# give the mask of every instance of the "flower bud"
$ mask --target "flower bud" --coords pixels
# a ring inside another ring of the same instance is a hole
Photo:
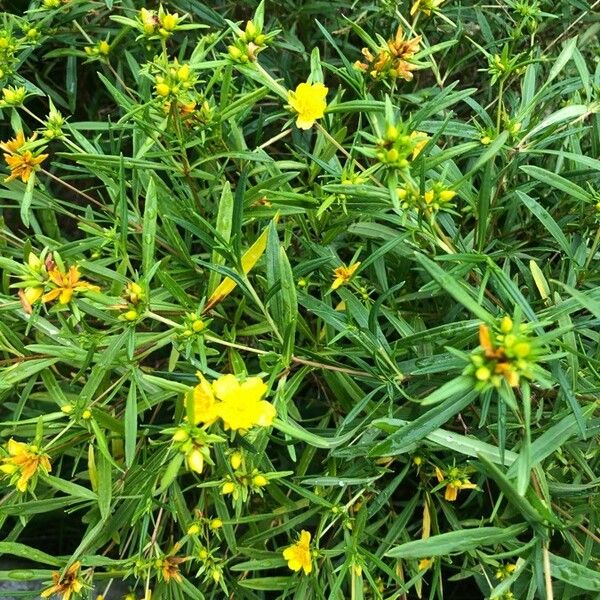
[[[398,137],[399,133],[397,127],[393,125],[389,125],[387,128],[385,136],[386,136],[387,141],[395,141]]]
[[[489,368],[484,366],[481,366],[476,370],[475,375],[476,379],[480,381],[487,381],[490,377],[491,376],[491,372]]]
[[[167,84],[163,83],[157,83],[155,87],[156,91],[159,96],[165,97],[169,95],[171,91],[170,87]]]
[[[190,452],[186,455],[186,459],[188,467],[191,471],[201,474],[203,470],[204,464],[204,457],[202,453],[199,449],[195,448]]]
[[[440,200],[444,202],[450,201],[451,200],[456,196],[456,192],[452,190],[442,190],[439,195]]]
[[[258,487],[262,487],[267,486],[269,482],[267,478],[263,475],[261,474],[257,474],[252,478],[252,482],[254,486]]]
[[[176,13],[172,14],[168,13],[163,16],[161,21],[161,25],[167,32],[171,32],[177,27],[178,21],[178,14]]]
[[[217,518],[213,519],[212,519],[210,523],[210,528],[214,530],[221,528],[223,525],[223,523],[221,519]]]
[[[177,443],[180,443],[186,441],[189,437],[189,435],[187,431],[182,428],[178,428],[173,435],[172,440]]]
[[[223,495],[227,495],[233,493],[235,489],[235,485],[233,482],[229,481],[224,483],[222,487],[221,492]]]
[[[387,161],[390,162],[396,162],[399,158],[399,153],[397,149],[395,148],[391,148],[393,149],[388,150],[385,156]]]
[[[242,453],[238,451],[231,453],[230,459],[230,463],[233,469],[236,470],[239,468],[242,462]]]
[[[187,535],[197,535],[200,531],[200,526],[197,524],[195,523],[191,525],[190,526],[187,531]]]
[[[205,324],[201,319],[197,319],[192,322],[192,327],[193,331],[197,333],[201,331],[205,328]]]
[[[233,60],[239,60],[242,56],[242,52],[238,47],[231,45],[229,46],[228,47],[228,52],[230,56]]]
[[[504,316],[501,321],[500,326],[501,331],[506,334],[507,333],[511,332],[513,329],[513,323],[512,319],[508,316]]]
[[[257,34],[257,29],[253,22],[251,20],[247,22],[245,30],[245,37],[247,41],[250,41],[255,40],[254,39]]]
[[[183,65],[178,69],[177,73],[177,77],[179,81],[183,82],[188,80],[190,76],[191,71],[189,65],[185,64],[187,65]]]
[[[3,99],[6,104],[13,106],[18,106],[22,104],[25,99],[26,95],[26,89],[23,87],[14,88],[9,87],[2,90]]]

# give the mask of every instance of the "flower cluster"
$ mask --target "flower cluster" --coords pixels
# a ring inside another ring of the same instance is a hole
[[[479,337],[480,347],[470,355],[470,364],[465,370],[465,374],[473,376],[477,383],[478,388],[483,390],[489,387],[499,387],[503,380],[511,387],[518,387],[521,378],[532,380],[536,377],[538,349],[531,337],[529,325],[516,323],[510,317],[504,316],[497,327],[490,328],[487,324],[480,324]]]
[[[446,471],[442,471],[439,467],[435,466],[435,475],[440,485],[445,485],[445,491],[444,496],[445,500],[452,502],[457,500],[458,491],[465,489],[477,489],[477,486],[469,480],[469,469],[462,469],[455,466],[451,467]]]
[[[101,40],[93,46],[86,46],[84,49],[86,54],[91,58],[106,58],[109,54],[111,50],[111,46],[107,40]]]
[[[456,196],[456,192],[446,188],[440,183],[436,182],[431,185],[422,195],[415,185],[407,184],[397,189],[397,194],[403,209],[414,209],[419,212],[432,213],[451,208],[452,206],[451,200]]]
[[[170,13],[164,10],[161,5],[158,11],[150,10],[142,7],[137,16],[137,27],[141,30],[143,35],[149,38],[160,39],[164,39],[169,37],[177,30],[181,27],[181,22],[183,18],[177,13]]]
[[[178,428],[173,435],[172,441],[178,449],[185,457],[186,465],[189,471],[199,474],[203,472],[205,463],[210,465],[214,464],[210,456],[210,451],[212,444],[222,442],[225,440],[219,436],[206,433],[204,430],[193,426],[187,425],[188,426]]]
[[[234,25],[236,37],[233,44],[228,46],[228,54],[233,61],[239,63],[246,63],[256,61],[258,53],[267,48],[269,41],[276,35],[276,31],[267,34],[263,33],[262,29],[251,20],[246,23],[244,31]]]
[[[233,476],[228,475],[221,487],[221,493],[224,495],[231,495],[234,502],[240,501],[245,502],[251,493],[257,493],[262,495],[262,489],[268,485],[270,475],[260,472],[257,468],[253,468],[247,455],[242,450],[234,450],[229,457],[229,461],[233,472]]]
[[[225,430],[238,431],[242,433],[246,432],[254,427],[267,427],[271,425],[276,413],[275,409],[272,404],[262,399],[267,391],[267,387],[260,377],[249,377],[243,380],[231,374],[223,375],[211,384],[198,372],[200,382],[186,397],[186,406],[188,414],[188,418],[191,423],[209,425],[220,419]]]
[[[410,39],[405,39],[403,29],[399,26],[394,38],[387,41],[386,45],[372,50],[365,48],[361,49],[365,61],[355,61],[355,67],[368,74],[375,80],[395,80],[399,78],[408,81],[413,80],[413,72],[417,67],[413,60],[421,42],[420,36]]]
[[[24,102],[27,96],[27,92],[26,88],[22,86],[17,87],[9,86],[2,89],[2,97],[0,100],[0,107],[17,107],[21,106]]]
[[[48,303],[58,300],[59,304],[68,304],[76,293],[93,292],[101,291],[99,287],[81,279],[81,274],[77,265],[71,265],[67,270],[62,264],[59,257],[45,251],[38,257],[33,252],[29,253],[25,267],[26,273],[21,276],[22,282],[13,285],[21,289],[19,295],[24,308],[27,312],[31,312],[31,306],[40,300],[44,303]]]
[[[414,131],[408,134],[404,125],[400,124],[391,124],[386,127],[384,136],[377,140],[377,146],[375,152],[376,158],[383,164],[389,167],[400,169],[404,169],[408,168],[410,164],[410,160],[415,160],[421,152],[427,143],[429,139],[426,134],[418,131]]]
[[[117,306],[118,309],[123,311],[120,318],[127,321],[133,322],[138,320],[140,316],[144,311],[147,303],[147,297],[144,288],[137,282],[132,281],[127,283],[127,285],[122,293],[122,297],[125,303]]]
[[[188,64],[184,64],[180,65],[176,60],[173,64],[169,65],[165,69],[161,69],[161,73],[155,76],[155,90],[158,97],[163,99],[170,98],[175,98],[180,102],[184,104],[190,101],[189,93],[194,89],[197,79]]]
[[[0,470],[4,475],[10,477],[11,484],[14,485],[19,492],[25,492],[28,488],[32,489],[35,485],[35,478],[39,473],[48,474],[51,470],[51,466],[48,455],[41,450],[37,445],[18,442],[11,438],[7,443],[6,448],[8,455],[1,459]]]

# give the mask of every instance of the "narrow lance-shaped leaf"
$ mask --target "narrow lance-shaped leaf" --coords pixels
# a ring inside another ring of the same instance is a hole
[[[244,274],[249,273],[261,257],[265,251],[268,237],[268,228],[265,228],[259,237],[249,249],[244,254],[241,259],[241,264]],[[225,278],[210,297],[205,307],[204,312],[208,311],[225,298],[234,290],[237,284],[230,278]]]

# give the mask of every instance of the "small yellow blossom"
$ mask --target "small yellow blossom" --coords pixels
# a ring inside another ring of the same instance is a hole
[[[46,293],[42,297],[42,302],[46,303],[58,299],[60,304],[68,304],[71,300],[74,294],[79,292],[100,291],[99,287],[81,279],[81,274],[77,266],[72,265],[69,269],[67,273],[63,273],[57,266],[48,272],[49,279],[55,288]]]
[[[179,568],[179,564],[185,562],[186,558],[173,556],[169,556],[160,561],[160,567],[163,579],[166,582],[173,580],[178,583],[182,581],[182,577]]]
[[[306,83],[300,83],[297,87],[295,91],[288,91],[288,101],[290,106],[297,114],[296,126],[301,129],[308,130],[313,126],[316,120],[322,118],[327,106],[326,97],[329,89],[321,83],[316,83],[312,84]]]
[[[446,483],[444,498],[448,501],[456,501],[459,490],[466,489],[475,489],[477,488],[476,484],[470,482],[467,476],[457,468],[453,467],[446,473],[437,467],[435,467],[435,472],[438,482],[442,483],[442,482]]]
[[[517,565],[514,563],[508,563],[498,568],[495,575],[496,579],[503,580],[509,576],[517,569]]]
[[[4,152],[4,158],[12,173],[4,180],[8,182],[20,177],[24,184],[28,182],[33,172],[37,170],[39,166],[48,156],[47,154],[41,154],[35,157],[30,150],[22,150],[26,142],[23,132],[19,131],[15,138],[6,142],[0,143],[0,147]],[[34,135],[27,141],[32,142],[36,136]]]
[[[294,571],[299,571],[302,569],[307,576],[312,570],[312,560],[310,547],[311,535],[308,531],[302,530],[297,542],[283,550],[283,557],[287,562],[290,569]]]
[[[410,135],[410,140],[414,143],[411,160],[415,160],[420,153],[427,144],[429,140],[429,136],[422,132],[418,131],[413,131]]]
[[[428,569],[433,563],[434,562],[432,558],[424,558],[419,561],[418,566],[418,570],[420,571]]]
[[[81,564],[79,561],[75,561],[68,569],[62,577],[61,576],[60,572],[52,572],[53,585],[45,590],[39,595],[43,598],[47,598],[54,595],[60,595],[62,600],[70,600],[73,594],[78,594],[83,588],[83,584],[78,578],[78,574]]]
[[[210,528],[214,530],[220,529],[223,525],[223,521],[219,518],[215,518],[210,521]]]
[[[8,442],[6,448],[8,452],[9,456],[3,458],[0,465],[0,471],[15,480],[15,485],[18,491],[25,492],[27,489],[29,481],[39,472],[47,474],[51,471],[51,467],[48,455],[44,453],[35,445],[31,445],[16,441],[11,438]]]
[[[344,266],[339,267],[335,268],[333,272],[334,276],[334,280],[331,287],[331,290],[335,290],[349,282],[358,268],[362,262],[357,262],[352,265],[348,267]]]
[[[410,12],[411,16],[415,15],[417,12],[421,12],[427,16],[431,16],[431,14],[436,12],[440,6],[445,0],[416,0],[413,4]]]

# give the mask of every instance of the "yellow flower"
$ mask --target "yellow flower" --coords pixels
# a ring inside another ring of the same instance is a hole
[[[421,12],[427,16],[431,16],[431,14],[436,12],[439,7],[445,0],[416,0],[413,4],[410,13],[412,17],[416,12]]]
[[[241,383],[235,375],[230,374],[219,377],[212,385],[212,390],[219,401],[216,406],[217,415],[221,418],[225,429],[246,431],[255,426],[267,427],[271,425],[276,413],[275,409],[272,404],[262,399],[267,390],[266,384],[258,377],[249,377]]]
[[[412,161],[419,155],[423,148],[428,144],[429,138],[425,133],[418,131],[413,131],[410,135],[411,141],[415,143],[412,153]]]
[[[357,262],[352,265],[348,267],[344,266],[338,267],[334,269],[334,280],[330,290],[335,290],[349,282],[358,268],[362,262]]]
[[[216,400],[210,383],[204,378],[202,374],[198,372],[197,375],[200,381],[186,397],[186,403],[192,400],[193,404],[194,425],[201,423],[209,425],[216,421],[218,417],[216,410]]]
[[[179,557],[173,556],[169,556],[164,558],[161,562],[160,566],[163,578],[165,582],[169,582],[172,578],[175,582],[179,583],[183,580],[178,565],[186,561],[186,558]]]
[[[362,48],[362,53],[366,62],[356,61],[355,67],[368,74],[375,79],[392,79],[401,78],[407,81],[414,79],[412,71],[416,69],[416,65],[410,62],[418,50],[421,40],[421,36],[405,40],[401,25],[399,26],[394,38],[388,40],[386,44],[376,49],[374,54],[367,48]]]
[[[435,467],[435,472],[438,482],[445,482],[446,484],[444,498],[448,501],[456,501],[459,490],[466,489],[476,489],[477,485],[469,481],[468,477],[458,469],[456,467],[452,467],[446,475],[439,467]]]
[[[230,374],[221,376],[211,384],[198,372],[200,383],[186,396],[186,403],[193,401],[194,425],[201,423],[210,425],[220,417],[226,430],[230,429],[244,432],[256,426],[266,427],[271,425],[276,413],[275,409],[272,404],[262,399],[267,390],[266,384],[258,377],[248,377],[242,382],[234,375]]]
[[[77,266],[71,266],[66,274],[55,267],[48,272],[49,280],[54,284],[55,288],[42,296],[42,302],[46,303],[54,300],[58,298],[60,304],[68,304],[71,300],[74,294],[78,292],[95,291],[100,291],[99,287],[88,282],[80,279],[81,274]]]
[[[288,563],[288,567],[294,571],[299,571],[302,569],[307,576],[312,570],[312,563],[310,546],[311,536],[310,532],[302,530],[298,540],[299,541],[283,550],[283,557]]]
[[[60,595],[63,600],[69,600],[73,594],[77,594],[82,590],[83,586],[82,582],[78,578],[78,574],[81,564],[79,561],[75,561],[68,569],[63,576],[58,572],[52,572],[53,585],[49,588],[40,593],[41,598],[47,598],[53,595]]]
[[[28,150],[18,154],[4,154],[5,160],[11,172],[4,182],[8,182],[20,177],[24,184],[28,182],[33,172],[37,170],[39,166],[48,156],[48,154],[41,154],[35,157],[32,152]]]
[[[419,571],[427,569],[433,564],[433,559],[431,558],[424,558],[419,561],[418,565],[418,569]]]
[[[23,131],[19,131],[13,139],[0,143],[0,147],[4,152],[4,158],[12,173],[4,180],[7,182],[20,177],[25,184],[30,180],[31,175],[48,156],[47,154],[43,154],[36,156],[29,150],[23,150],[26,141],[30,142],[36,139],[36,133],[27,140],[26,140]]]
[[[51,466],[49,460],[48,455],[40,451],[36,446],[18,442],[11,438],[7,444],[7,449],[9,456],[3,458],[0,467],[0,471],[6,475],[16,479],[15,485],[18,491],[25,492],[27,489],[29,481],[40,471],[47,474],[51,471]]]
[[[5,142],[0,143],[0,148],[5,152],[9,154],[14,154],[20,150],[25,143],[25,138],[22,130],[16,133],[16,137],[12,139]]]
[[[517,566],[515,563],[508,563],[498,568],[495,575],[496,579],[503,580],[512,574],[516,570]]]
[[[311,128],[317,119],[321,119],[327,106],[326,97],[329,89],[321,83],[316,83],[312,84],[306,83],[300,83],[297,87],[295,91],[288,91],[288,101],[290,106],[297,114],[296,127],[307,130]]]

